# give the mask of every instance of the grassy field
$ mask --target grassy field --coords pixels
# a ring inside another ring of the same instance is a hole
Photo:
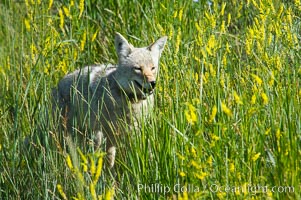
[[[186,1],[139,1],[111,0],[107,1],[85,0],[76,1],[28,0],[23,1],[1,0],[0,8],[0,199],[110,199],[113,195],[118,199],[301,199],[301,193],[301,78],[301,1],[255,0],[237,1],[204,0]],[[118,173],[115,181],[102,167],[105,156],[100,152],[95,152],[74,147],[67,152],[58,141],[61,132],[51,114],[50,91],[65,74],[85,65],[95,63],[116,63],[117,57],[114,47],[114,31],[122,33],[134,46],[144,46],[167,34],[169,39],[161,58],[160,71],[156,93],[156,106],[153,116],[142,125],[141,130],[133,133],[120,144],[126,143],[128,148],[117,162]],[[40,141],[35,141],[29,153],[22,143],[27,136],[42,135]]]

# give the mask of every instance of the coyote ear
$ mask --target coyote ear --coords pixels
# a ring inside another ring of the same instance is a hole
[[[167,36],[163,36],[165,37],[162,37],[148,47],[148,48],[155,56],[155,57],[159,58],[163,50],[166,43],[168,37]]]
[[[131,52],[132,51],[132,47],[128,42],[120,33],[116,32],[115,37],[115,47],[119,58],[123,57],[127,57]]]

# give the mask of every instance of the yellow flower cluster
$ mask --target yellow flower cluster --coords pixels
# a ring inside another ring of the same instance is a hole
[[[185,115],[186,119],[188,122],[189,123],[192,125],[194,125],[197,121],[198,118],[197,117],[196,109],[192,104],[188,103],[186,103],[186,104],[188,108],[188,109],[185,110]]]
[[[194,125],[198,120],[197,106],[200,104],[200,100],[198,98],[194,98],[193,100],[192,98],[192,103],[187,102],[185,103],[186,107],[186,108],[184,112],[186,119],[187,120],[189,124]]]
[[[87,156],[83,154],[79,148],[78,147],[77,151],[81,159],[80,166],[76,163],[75,164],[71,157],[68,153],[65,159],[68,168],[79,182],[81,186],[88,187],[90,193],[93,200],[103,199],[107,200],[108,199],[112,199],[112,198],[114,194],[114,188],[110,188],[106,190],[106,193],[101,195],[97,195],[96,188],[96,186],[101,175],[102,171],[103,163],[103,159],[104,153],[100,153],[98,152],[91,154],[87,155]],[[63,199],[67,199],[67,195],[64,192],[62,186],[58,183],[57,188],[59,193]],[[77,196],[71,198],[75,199],[79,199],[78,200],[84,199],[84,194],[78,191]],[[87,175],[91,176],[88,180],[83,177]],[[97,160],[97,163],[95,163],[95,160]],[[73,159],[76,160],[78,159]]]

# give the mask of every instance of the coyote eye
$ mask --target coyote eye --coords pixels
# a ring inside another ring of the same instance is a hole
[[[142,71],[140,67],[134,67],[134,70],[137,71]]]
[[[153,66],[151,70],[155,70],[155,66],[154,68]]]

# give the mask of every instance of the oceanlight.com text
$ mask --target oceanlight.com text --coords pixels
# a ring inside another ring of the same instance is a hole
[[[268,186],[254,185],[234,186],[226,185],[224,186],[216,184],[211,184],[213,185],[207,185],[205,189],[206,190],[208,190],[213,193],[249,193],[254,195],[258,193],[265,193],[269,192],[276,193],[294,193],[294,191],[295,191],[293,186]]]

